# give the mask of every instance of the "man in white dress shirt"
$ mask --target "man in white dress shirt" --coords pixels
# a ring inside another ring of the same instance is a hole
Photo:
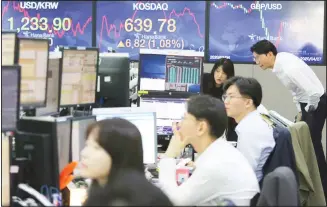
[[[262,89],[260,83],[255,79],[236,76],[226,81],[223,87],[224,93],[223,98],[228,116],[234,118],[238,124],[235,130],[238,136],[237,147],[240,151],[247,159],[255,172],[259,183],[263,179],[263,167],[275,146],[275,140],[273,136],[273,130],[262,118],[257,108],[261,103],[262,97]]]
[[[326,118],[327,118],[326,107],[326,94],[323,85],[310,67],[300,58],[290,53],[282,52],[277,53],[277,50],[273,43],[267,40],[263,40],[254,44],[251,48],[255,61],[263,70],[272,69],[272,71],[288,89],[291,93],[294,101],[298,110],[302,116],[302,121],[305,121],[309,127],[317,159],[326,199],[327,199],[327,164],[322,145],[322,133]]]
[[[249,206],[251,200],[259,191],[259,186],[253,170],[242,154],[222,137],[227,127],[227,116],[222,101],[208,95],[198,95],[193,97],[187,102],[186,111],[183,119],[180,124],[178,129],[174,125],[174,133],[164,157],[159,161],[159,181],[163,191],[164,191],[175,205],[217,205],[221,199],[228,199],[241,206]],[[195,162],[195,169],[191,177],[178,186],[176,180],[176,162],[175,157],[179,156],[182,151],[187,144],[191,144],[198,153],[200,154]]]

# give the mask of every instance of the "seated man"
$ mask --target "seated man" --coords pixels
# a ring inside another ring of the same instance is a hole
[[[259,186],[255,176],[254,172],[244,156],[234,147],[222,138],[227,126],[227,116],[224,105],[222,101],[208,95],[199,95],[191,97],[187,103],[187,110],[179,126],[179,130],[174,124],[174,133],[164,157],[159,161],[159,181],[162,189],[168,196],[175,205],[218,205],[222,199],[228,199],[237,205],[243,206],[248,206],[253,196],[259,192]],[[198,153],[200,154],[195,162],[195,169],[191,177],[178,186],[176,180],[176,162],[174,158],[179,155],[187,144],[191,144]]]
[[[261,104],[262,96],[262,89],[260,83],[255,79],[236,76],[228,80],[224,85],[224,94],[223,98],[228,116],[234,118],[238,124],[235,130],[238,136],[237,149],[246,157],[256,174],[259,183],[263,177],[262,169],[264,165],[275,145],[275,141],[273,135],[273,130],[262,118],[256,108]]]

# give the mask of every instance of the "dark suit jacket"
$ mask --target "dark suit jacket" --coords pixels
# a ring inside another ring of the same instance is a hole
[[[299,199],[298,188],[297,183],[295,177],[290,168],[286,167],[277,167],[274,171],[270,173],[264,178],[263,187],[259,198],[256,206],[299,206]]]
[[[292,143],[292,138],[290,133],[288,129],[284,127],[276,126],[273,130],[273,134],[276,144],[274,149],[271,153],[263,167],[263,176],[267,175],[268,173],[272,172],[277,168],[282,166],[289,167],[293,172],[295,176],[296,180],[298,180],[298,177],[296,167],[296,163],[294,151]]]

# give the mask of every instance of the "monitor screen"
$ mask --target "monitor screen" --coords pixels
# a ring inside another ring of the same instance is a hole
[[[105,119],[117,117],[125,119],[131,122],[138,128],[140,132],[142,137],[143,155],[143,162],[146,164],[151,164],[156,163],[157,155],[157,142],[156,125],[156,121],[155,112],[148,110],[144,110],[137,107],[133,108],[127,107],[121,108],[112,108],[114,109],[106,108],[99,108],[93,109],[93,113],[96,117],[97,121],[100,121]]]
[[[96,121],[95,117],[91,116],[92,117],[83,117],[72,119],[72,161],[80,162],[80,154],[84,147],[85,147],[86,133],[87,127],[91,124],[96,122]]]
[[[22,39],[22,37],[19,41],[20,46],[19,51],[19,65],[21,65],[21,91],[20,102],[23,107],[27,106],[38,107],[44,107],[46,103],[46,95],[47,77],[48,65],[49,45],[49,41],[45,39]]]
[[[186,105],[187,99],[175,98],[140,98],[140,101],[139,106],[142,108],[147,108],[147,109],[156,111],[157,130],[157,134],[160,135],[171,135],[173,134],[172,130],[172,126],[173,122],[180,122],[186,110]]]
[[[96,34],[97,46],[101,52],[107,52],[108,48],[114,49],[118,52],[126,52],[130,54],[131,60],[136,61],[139,59],[139,48],[158,49],[177,49],[203,51],[205,45],[206,5],[206,1],[96,1]]]
[[[292,53],[300,58],[308,64],[323,64],[325,55],[324,52],[324,42],[325,38],[324,31],[325,8],[324,1],[210,1],[208,27],[209,31],[208,38],[208,62],[214,62],[221,58],[229,58],[235,63],[255,63],[252,52],[250,50],[251,46],[257,42],[266,39],[272,42],[276,47],[278,52],[288,52]]]
[[[1,182],[2,180],[1,187],[1,202],[2,206],[10,206],[10,180],[10,143],[10,138],[3,133],[2,132],[1,145],[1,155],[2,153],[1,162]]]
[[[58,95],[59,91],[59,84],[60,62],[60,58],[52,58],[50,52],[49,65],[47,79],[47,96],[46,105],[45,107],[37,108],[36,111],[36,116],[51,114],[51,113],[58,112],[59,104],[59,99]]]
[[[57,136],[58,152],[59,172],[61,172],[67,164],[69,164],[70,159],[71,137],[71,121],[66,119],[67,120],[60,120],[58,117],[57,122]]]
[[[20,84],[20,73],[21,69],[20,66],[2,66],[1,75],[1,85],[2,87],[1,92],[2,90],[1,97],[2,101],[1,120],[2,120],[1,125],[2,131],[14,130],[16,129],[16,125],[19,117],[19,110],[20,112],[19,106]]]
[[[38,37],[50,39],[50,51],[55,51],[56,48],[61,45],[81,46],[92,47],[92,1],[18,1],[10,0],[10,1],[1,1],[2,11],[2,29],[17,31],[19,37],[29,37],[33,38]]]
[[[181,52],[150,50],[141,50],[140,55],[139,76],[140,80],[139,84],[140,90],[153,91],[175,91],[184,92],[199,93],[201,90],[201,77],[203,69],[203,53],[201,52],[187,51]]]
[[[97,49],[87,50],[89,49],[63,49],[63,59],[61,79],[61,87],[60,106],[66,106],[91,104],[95,104],[96,90],[97,73],[98,63],[98,56],[99,54]]]
[[[12,32],[2,32],[2,54],[1,58],[2,62],[2,65],[13,65],[15,62],[16,51],[17,45],[17,37],[16,33]]]

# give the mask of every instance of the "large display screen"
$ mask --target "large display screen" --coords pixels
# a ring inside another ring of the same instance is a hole
[[[140,57],[139,75],[140,79],[140,90],[155,91],[172,91],[187,92],[200,93],[201,75],[203,71],[203,52],[190,52],[182,51],[178,54],[173,52],[156,50],[141,50]]]
[[[205,35],[205,1],[115,1],[97,1],[97,30],[96,30],[97,44],[101,52],[105,52],[110,48],[120,52],[128,52],[131,60],[138,60],[139,52],[139,48],[158,49],[180,49],[200,51],[204,51]]]
[[[48,69],[49,45],[49,41],[44,39],[19,39],[19,65],[21,65],[21,90],[20,101],[21,105],[27,107],[31,106],[36,107],[41,107],[45,106],[46,102],[47,75]]]
[[[89,104],[94,104],[95,102],[96,85],[98,62],[98,58],[99,52],[95,49],[89,50],[67,49],[63,49],[63,61],[61,79],[61,89],[60,106],[76,105]]]
[[[16,30],[19,37],[38,38],[46,38],[50,39],[50,51],[54,51],[56,47],[60,45],[65,46],[79,46],[92,47],[92,1],[2,1],[2,30]]]
[[[212,62],[222,57],[227,57],[235,62],[254,63],[253,56],[250,50],[251,46],[258,41],[265,39],[272,41],[276,45],[278,52],[289,52],[295,54],[309,64],[323,64],[324,26],[324,1],[212,1],[210,5],[209,36],[209,61]]]

